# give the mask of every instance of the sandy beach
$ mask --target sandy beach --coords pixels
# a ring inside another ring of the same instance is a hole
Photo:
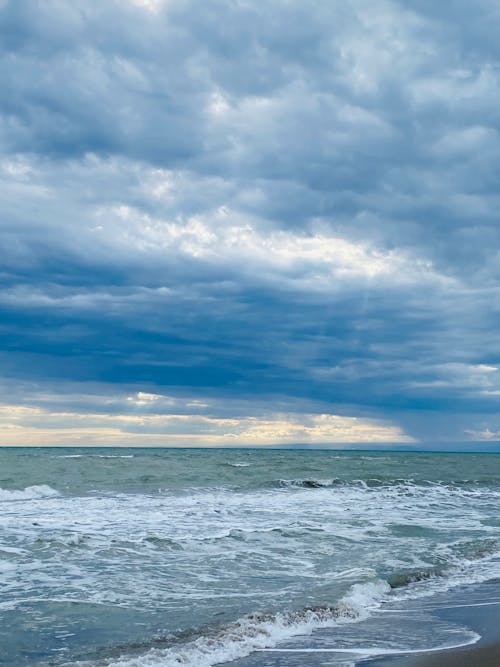
[[[499,667],[500,663],[500,642],[491,644],[474,646],[456,650],[442,651],[417,657],[409,658],[382,658],[375,661],[364,662],[360,663],[359,667],[365,666],[374,667]]]
[[[408,667],[439,667],[499,667],[500,663],[500,643],[486,646],[470,647],[462,650],[441,652],[409,664]]]

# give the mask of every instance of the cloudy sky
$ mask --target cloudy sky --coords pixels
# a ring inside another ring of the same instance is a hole
[[[500,439],[500,41],[500,8],[497,0],[404,0],[269,0],[0,0],[0,243],[1,251],[0,444],[183,445],[390,444],[409,447],[497,447]]]

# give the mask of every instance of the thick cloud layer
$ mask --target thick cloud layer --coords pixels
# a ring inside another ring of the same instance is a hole
[[[500,345],[498,341],[500,278],[497,174],[500,166],[500,14],[493,1],[436,3],[420,2],[316,2],[232,0],[146,0],[83,2],[4,0],[0,4],[0,200],[2,375],[0,416],[3,444],[69,443],[242,444],[401,442],[419,445],[499,440]]]

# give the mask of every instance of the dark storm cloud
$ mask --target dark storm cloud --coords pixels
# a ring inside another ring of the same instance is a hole
[[[499,169],[500,49],[496,37],[500,16],[493,2],[465,3],[327,2],[160,2],[17,2],[0,2],[2,96],[0,101],[2,294],[2,374],[45,410],[45,391],[25,391],[29,383],[82,393],[76,404],[98,412],[104,395],[121,395],[105,409],[114,413],[131,408],[123,396],[141,391],[209,401],[212,414],[242,416],[266,411],[321,412],[386,419],[423,440],[465,438],[498,430],[499,356],[498,174]],[[23,398],[3,389],[4,403]],[[68,401],[50,398],[51,410]]]

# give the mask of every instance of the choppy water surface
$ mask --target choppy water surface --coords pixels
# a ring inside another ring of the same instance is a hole
[[[500,548],[500,459],[499,455],[311,452],[307,451],[91,449],[0,449],[0,665],[78,664],[128,667],[186,665],[204,667],[240,659],[249,664],[273,664],[255,650],[278,647],[314,631],[312,642],[328,629],[329,643],[341,651],[324,664],[345,665],[368,646],[394,650],[422,648],[422,642],[438,645],[475,639],[468,631],[433,623],[434,637],[416,632],[418,621],[400,619],[381,631],[373,622],[379,612],[472,582],[481,582],[498,576]],[[301,664],[291,651],[279,664]]]

